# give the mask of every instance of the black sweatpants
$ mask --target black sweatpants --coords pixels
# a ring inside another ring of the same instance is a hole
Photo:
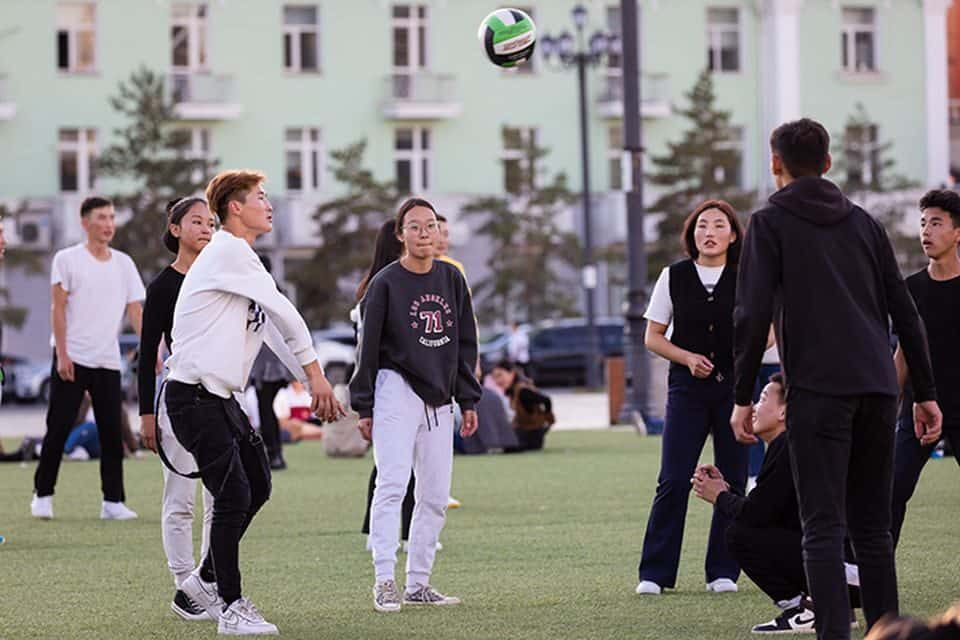
[[[869,628],[885,614],[898,614],[898,592],[890,527],[894,436],[897,407],[896,397],[881,395],[829,396],[793,387],[789,389],[787,399],[787,432],[803,531],[802,547],[806,574],[817,613],[817,635],[820,640],[848,639],[850,635],[849,601],[844,572],[844,536],[849,532],[859,568],[864,615]]]
[[[85,392],[90,392],[101,449],[100,465],[101,485],[104,501],[123,502],[125,498],[122,467],[123,461],[123,448],[121,428],[122,396],[120,371],[102,368],[90,368],[74,363],[74,382],[62,380],[57,371],[57,360],[54,354],[50,384],[50,400],[46,417],[46,433],[44,437],[41,455],[34,479],[36,496],[43,497],[53,495],[66,441],[74,425]]]
[[[262,440],[253,430],[234,397],[226,400],[210,393],[201,386],[168,381],[165,394],[168,413],[174,433],[179,441],[194,457],[203,482],[214,498],[213,513],[210,534],[210,549],[201,572],[209,574],[209,569],[214,568],[219,594],[227,605],[240,598],[242,593],[239,565],[239,543],[256,513],[269,498],[271,490],[271,473]]]
[[[264,381],[259,384],[256,389],[260,422],[260,430],[269,458],[273,460],[282,454],[282,442],[278,420],[273,408],[273,403],[279,391],[288,385],[287,381]]]
[[[413,512],[415,505],[415,478],[412,472],[405,496],[401,506],[401,540],[408,541]],[[376,464],[374,465],[369,480],[367,497],[366,510],[361,530],[361,534],[370,534],[370,526],[371,510],[374,492],[376,486],[377,472]]]

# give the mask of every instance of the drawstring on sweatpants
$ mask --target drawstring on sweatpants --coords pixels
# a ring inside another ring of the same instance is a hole
[[[426,421],[426,426],[428,427],[428,431],[431,431],[433,426],[439,427],[439,420],[437,412],[436,407],[433,407],[434,419],[434,423],[432,426],[430,419],[428,405],[424,402],[424,409]]]

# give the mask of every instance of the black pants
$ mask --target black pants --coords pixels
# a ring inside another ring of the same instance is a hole
[[[207,392],[202,386],[169,381],[166,386],[166,404],[173,431],[179,441],[193,455],[205,486],[214,497],[213,514],[210,533],[210,549],[202,571],[208,575],[211,568],[215,570],[219,594],[228,605],[242,596],[239,566],[239,543],[255,514],[268,499],[271,491],[271,474],[263,445],[234,398],[226,400]]]
[[[921,473],[936,445],[923,446],[916,437],[911,413],[906,418],[902,417],[898,422],[896,437],[892,507],[892,534],[895,547],[898,543],[905,516],[907,503],[913,495]],[[943,436],[955,452],[960,452],[960,423],[943,426]],[[956,460],[960,465],[960,456]]]
[[[100,470],[103,500],[113,502],[121,502],[125,500],[122,465],[123,461],[123,448],[121,428],[122,396],[119,370],[86,367],[74,363],[74,382],[64,381],[57,372],[57,360],[54,355],[50,385],[50,400],[46,417],[46,433],[44,437],[41,455],[34,479],[36,496],[43,497],[53,495],[62,458],[65,443],[74,424],[85,392],[90,392],[101,447]]]
[[[261,433],[269,458],[273,460],[282,454],[282,440],[280,436],[280,427],[275,413],[273,409],[273,403],[277,393],[287,385],[287,381],[264,381],[259,384],[256,390]]]
[[[527,451],[542,450],[544,445],[544,441],[547,430],[546,428],[532,430],[522,429],[515,429],[515,434],[519,444],[519,451]]]
[[[894,434],[897,406],[896,398],[882,395],[828,396],[792,387],[787,396],[787,431],[803,530],[802,542],[806,574],[817,613],[817,634],[820,639],[848,639],[850,635],[849,603],[843,564],[845,534],[849,533],[859,567],[864,614],[869,628],[885,614],[898,614],[898,598],[892,539],[890,532]]]
[[[408,541],[413,512],[415,505],[415,478],[412,472],[401,508],[401,540]],[[370,534],[370,520],[372,503],[377,476],[377,470],[374,464],[370,477],[368,485],[367,502],[365,515],[361,530],[362,534]]]
[[[804,569],[802,549],[802,534],[800,530],[777,527],[752,527],[733,521],[727,531],[726,538],[728,547],[743,571],[763,592],[775,602],[790,600],[802,594],[808,594],[809,590]],[[860,607],[859,587],[849,586],[848,591],[852,607]],[[847,549],[847,562],[853,562]]]

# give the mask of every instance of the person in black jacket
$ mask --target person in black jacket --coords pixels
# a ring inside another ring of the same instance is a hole
[[[660,594],[663,588],[675,587],[689,496],[689,482],[708,436],[712,434],[715,462],[739,492],[745,489],[749,450],[736,442],[725,421],[733,405],[733,310],[738,258],[743,232],[733,208],[725,201],[709,200],[699,205],[686,219],[682,236],[689,258],[665,268],[656,283],[645,317],[648,321],[644,342],[649,350],[671,361],[658,483],[645,534],[639,569],[638,594]],[[736,592],[739,567],[727,549],[724,538],[729,519],[715,511],[711,525],[705,565],[707,589],[712,592]],[[672,324],[671,338],[665,336]]]
[[[933,369],[943,414],[943,436],[952,446],[956,460],[960,463],[960,352],[960,241],[960,195],[950,190],[932,190],[920,199],[922,249],[929,259],[929,266],[907,278],[907,285],[926,327]],[[896,438],[896,450],[894,458],[893,513],[892,534],[895,547],[899,540],[907,505],[936,442],[915,431],[910,409],[913,392],[909,385],[905,385],[908,368],[902,348],[898,348],[896,355],[899,384],[905,388]]]
[[[513,413],[512,424],[519,446],[509,451],[524,451],[543,450],[545,435],[555,422],[551,398],[537,389],[523,374],[521,365],[508,360],[502,360],[493,367],[491,374],[494,382],[507,398]]]
[[[783,376],[778,373],[771,376],[760,395],[753,416],[753,433],[768,446],[755,487],[747,496],[736,493],[714,465],[700,465],[692,480],[693,490],[698,497],[712,504],[732,522],[726,532],[728,547],[745,573],[782,611],[773,621],[753,626],[753,634],[805,633],[814,631],[815,613],[804,595],[809,591],[803,565],[801,540],[802,534],[786,432],[786,403]],[[852,585],[851,593],[859,607],[859,588]],[[855,565],[848,564],[848,582],[856,573]]]
[[[787,431],[802,523],[805,567],[817,613],[818,638],[850,638],[849,603],[844,581],[843,540],[848,530],[862,575],[864,613],[869,627],[886,613],[897,614],[898,598],[890,527],[892,474],[898,386],[888,340],[890,317],[902,344],[916,396],[915,414],[918,430],[928,438],[939,437],[941,419],[923,325],[898,268],[891,244],[882,225],[846,198],[834,184],[820,177],[830,169],[829,135],[821,124],[805,118],[779,126],[771,135],[772,171],[779,189],[769,198],[769,205],[752,215],[741,258],[735,312],[736,404],[730,422],[738,440],[751,444],[751,393],[773,319],[788,393]]]

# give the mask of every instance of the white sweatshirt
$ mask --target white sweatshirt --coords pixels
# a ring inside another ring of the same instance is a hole
[[[167,359],[168,379],[188,384],[201,384],[211,393],[226,398],[245,387],[255,358],[264,342],[301,382],[305,380],[303,366],[317,360],[308,327],[293,304],[281,293],[248,242],[224,230],[215,233],[186,275],[176,303],[172,333],[171,356]]]

